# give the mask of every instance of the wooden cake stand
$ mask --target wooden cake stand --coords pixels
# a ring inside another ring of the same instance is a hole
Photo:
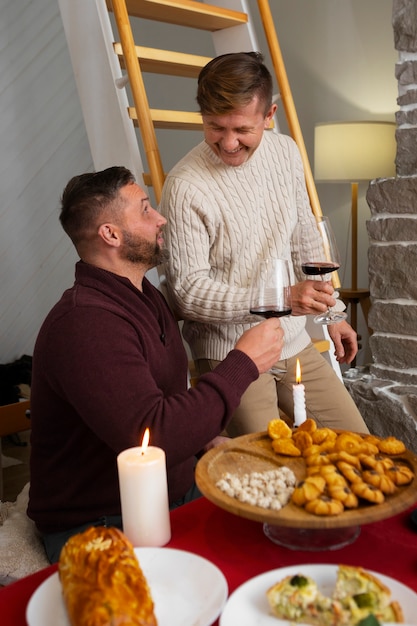
[[[290,467],[299,482],[306,477],[306,466],[303,458],[279,455],[272,450],[270,437],[264,432],[237,437],[207,452],[199,461],[196,468],[196,482],[201,492],[216,505],[236,515],[264,523],[264,533],[273,541],[288,548],[312,550],[336,549],[354,541],[360,532],[360,526],[396,515],[414,504],[417,500],[416,478],[417,474],[417,457],[410,451],[392,457],[395,462],[405,464],[413,470],[415,477],[409,485],[398,488],[394,494],[386,496],[382,504],[367,504],[362,500],[358,508],[347,510],[337,516],[316,516],[290,502],[278,511],[263,508],[239,501],[223,492],[216,484],[226,472],[240,476],[253,472],[264,472],[283,466]]]

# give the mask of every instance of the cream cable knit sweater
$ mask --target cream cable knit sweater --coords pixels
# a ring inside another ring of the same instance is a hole
[[[188,153],[170,172],[165,183],[159,209],[168,220],[166,228],[166,244],[170,252],[170,261],[166,268],[167,288],[173,305],[185,320],[183,334],[191,348],[193,358],[206,358],[222,360],[233,347],[243,331],[257,323],[249,313],[249,288],[254,260],[260,257],[284,258],[292,260],[294,283],[304,279],[296,243],[292,238],[297,221],[314,223],[307,193],[301,159],[296,143],[289,137],[272,131],[265,131],[260,146],[246,163],[238,167],[226,166],[204,141]],[[280,318],[285,334],[285,342],[282,359],[294,356],[311,341],[305,329],[305,316]]]

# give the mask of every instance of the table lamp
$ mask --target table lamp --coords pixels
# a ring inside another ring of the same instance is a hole
[[[369,295],[368,289],[358,289],[357,279],[358,233],[358,183],[362,181],[369,181],[376,178],[391,177],[395,175],[395,159],[396,149],[395,132],[396,124],[389,122],[358,121],[316,124],[315,131],[314,162],[315,181],[336,183],[347,182],[351,183],[351,289],[340,290],[341,298],[351,305],[351,325],[357,331],[357,303],[361,304],[367,326],[368,325]]]

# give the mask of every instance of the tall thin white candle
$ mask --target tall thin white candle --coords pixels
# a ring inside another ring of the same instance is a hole
[[[294,426],[300,426],[306,419],[305,394],[305,388],[303,384],[301,384],[301,368],[300,364],[299,359],[297,359],[296,366],[296,383],[293,387],[294,413]]]
[[[149,432],[146,432],[141,446],[130,448],[120,453],[117,459],[119,477],[123,530],[134,546],[152,546],[157,547],[165,545],[171,538],[165,454],[161,448],[147,445],[146,436],[149,440]]]

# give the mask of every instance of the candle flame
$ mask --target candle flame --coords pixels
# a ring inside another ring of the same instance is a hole
[[[148,447],[150,437],[150,433],[149,428],[146,428],[142,441],[141,446],[141,452],[143,455],[146,451]]]
[[[297,357],[296,366],[296,382],[297,384],[301,383],[301,368],[300,363],[298,358]]]

